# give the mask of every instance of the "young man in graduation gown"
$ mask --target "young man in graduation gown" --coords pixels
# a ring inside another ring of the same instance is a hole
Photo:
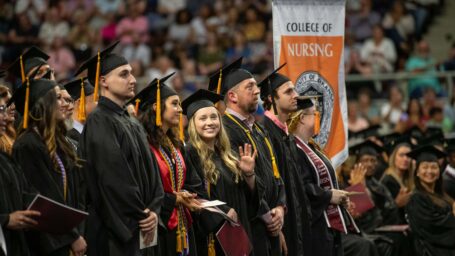
[[[90,59],[83,64],[77,73],[87,69],[89,82],[95,85],[94,96],[99,98],[98,104],[87,120],[79,142],[79,156],[86,161],[83,168],[89,193],[90,204],[89,215],[87,222],[88,255],[123,255],[155,255],[156,247],[139,250],[140,232],[147,242],[152,241],[154,233],[158,223],[158,217],[163,197],[163,190],[157,168],[153,163],[142,126],[126,112],[124,105],[127,100],[133,97],[136,80],[131,73],[132,69],[124,57],[111,53],[117,42]]]
[[[297,99],[297,111],[291,114],[288,124],[289,130],[295,135],[295,142],[298,148],[298,161],[301,173],[300,177],[305,185],[306,192],[311,205],[312,216],[311,223],[311,234],[304,237],[304,241],[311,243],[312,247],[312,255],[329,256],[343,255],[341,240],[341,233],[354,232],[359,232],[352,218],[345,208],[348,204],[348,198],[345,192],[339,189],[335,171],[330,161],[327,157],[313,140],[313,136],[318,133],[315,128],[315,124],[319,121],[316,117],[318,115],[316,107],[311,98],[306,97]]]
[[[297,109],[297,101],[298,93],[294,90],[294,85],[290,79],[278,73],[280,68],[274,71],[259,84],[261,91],[261,98],[264,102],[265,116],[263,120],[263,125],[268,133],[276,155],[276,160],[285,186],[287,206],[287,212],[284,219],[283,233],[285,238],[288,255],[311,255],[311,244],[303,240],[304,234],[310,233],[310,220],[311,210],[307,195],[306,196],[305,186],[299,177],[301,174],[297,166],[298,162],[293,156],[296,156],[297,148],[292,134],[289,133],[286,122],[290,114]]]
[[[94,88],[87,80],[82,78],[83,79],[76,79],[64,85],[64,87],[68,92],[71,96],[74,101],[74,109],[72,117],[72,128],[68,131],[67,136],[77,142],[79,141],[87,116],[91,113],[96,106],[94,99],[92,96],[94,92]]]
[[[455,200],[455,139],[449,139],[445,142],[447,143],[446,151],[448,155],[447,160],[448,158],[448,163],[444,171],[442,176],[443,182],[443,187],[445,191],[451,198]]]
[[[223,121],[233,149],[237,149],[247,143],[253,145],[257,153],[255,173],[260,180],[264,183],[265,191],[261,193],[262,199],[259,208],[259,214],[251,220],[251,226],[253,239],[254,255],[281,255],[281,250],[279,237],[284,221],[284,217],[286,205],[284,186],[279,172],[274,149],[264,128],[259,124],[255,120],[254,114],[257,110],[260,91],[254,78],[250,72],[241,68],[241,57],[240,59],[222,69],[222,80],[219,72],[213,75],[209,87],[210,90],[215,90],[225,96],[226,110],[223,117]]]
[[[31,217],[39,215],[39,212],[28,210],[24,210],[27,206],[27,200],[28,186],[23,175],[16,164],[14,162],[5,152],[0,152],[0,227],[3,232],[5,254],[10,255],[17,255],[26,256],[30,255],[29,249],[23,229],[30,228],[36,223]],[[6,126],[6,122],[7,110],[5,102],[0,102],[0,137],[2,134]],[[0,247],[0,256],[2,251]]]
[[[369,234],[374,233],[376,228],[386,225],[395,225],[406,224],[402,219],[399,210],[391,193],[384,185],[375,178],[376,165],[378,161],[379,154],[383,152],[384,148],[369,140],[367,140],[351,147],[350,151],[356,155],[358,163],[362,164],[366,170],[364,184],[375,207],[359,216],[356,216],[356,222],[362,232]],[[410,244],[411,242],[409,236],[405,236],[404,234],[397,232],[393,233],[389,232],[383,234],[394,242],[392,247],[390,247],[390,243],[383,243],[377,245],[380,252],[388,252],[388,255],[409,255]],[[374,240],[377,242],[381,240]]]
[[[55,80],[54,74],[52,69],[47,61],[50,57],[46,53],[36,46],[32,46],[26,51],[17,58],[7,69],[11,73],[16,77],[20,79],[22,83],[25,82],[25,78],[28,77],[35,79],[45,78],[46,79]],[[34,74],[32,78],[32,74]]]

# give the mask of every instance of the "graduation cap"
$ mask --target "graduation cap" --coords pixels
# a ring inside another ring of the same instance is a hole
[[[371,155],[376,156],[383,152],[384,152],[384,148],[382,147],[370,140],[366,140],[362,142],[354,145],[350,147],[350,149],[351,153],[356,155],[359,157],[363,155]]]
[[[151,82],[131,99],[127,103],[126,105],[131,104],[135,105],[136,114],[139,110],[143,111],[149,106],[156,102],[157,104],[157,114],[158,112],[158,107],[161,107],[161,100],[164,100],[169,97],[177,94],[173,89],[165,84],[166,81],[176,73],[174,72],[160,79],[155,79]]]
[[[243,57],[240,58],[229,64],[221,69],[210,76],[208,90],[213,91],[219,94],[225,95],[227,91],[228,91],[234,87],[239,83],[254,76],[250,72],[246,70],[241,68]]]
[[[446,156],[446,154],[435,147],[431,145],[426,145],[421,147],[420,147],[408,153],[407,155],[417,161],[417,163],[424,162],[436,162],[439,161],[437,160]]]
[[[81,79],[76,79],[67,83],[63,85],[64,89],[68,91],[68,92],[75,101],[79,99],[80,99],[79,105],[78,118],[81,121],[85,121],[86,117],[86,106],[85,108],[86,97],[92,95],[94,92],[93,86],[91,86],[89,82],[84,78],[79,78]]]
[[[379,136],[379,134],[378,130],[381,129],[381,125],[372,125],[367,128],[360,130],[356,132],[349,131],[349,138],[364,139],[375,136],[375,137]]]
[[[451,139],[446,139],[446,147],[445,147],[448,153],[450,153],[455,152],[455,138],[449,138]]]
[[[8,71],[12,73],[17,77],[21,77],[22,84],[26,79],[27,74],[34,68],[38,66],[47,64],[47,60],[49,59],[49,55],[48,55],[43,51],[36,46],[32,46],[25,52],[18,57],[7,69]]]
[[[201,89],[200,89],[185,99],[182,103],[183,114],[187,116],[188,119],[192,119],[191,118],[199,109],[207,107],[212,107],[216,106],[214,104],[219,101],[223,99],[223,96],[207,90]]]
[[[401,135],[400,133],[400,136],[391,140],[386,143],[384,143],[385,147],[385,151],[386,150],[388,154],[390,154],[400,145],[406,145],[410,147],[412,150],[413,146],[412,141],[411,142],[411,137],[408,135]]]
[[[405,134],[407,134],[411,137],[416,139],[420,139],[424,136],[424,132],[419,126],[415,125],[414,125],[405,132]]]
[[[309,95],[305,96],[299,96],[297,99],[297,110],[302,110],[310,108],[316,105],[317,107],[318,103],[318,98],[322,96],[320,95]],[[319,111],[315,111],[315,116],[314,135],[318,135],[320,132],[321,119]],[[314,100],[315,102],[312,101]]]
[[[9,106],[13,103],[15,103],[16,109],[23,117],[23,127],[25,130],[28,126],[28,116],[29,110],[33,109],[33,107],[38,100],[42,97],[49,91],[53,89],[58,86],[56,82],[52,80],[44,79],[31,80],[27,77],[25,83],[20,86],[14,93],[11,99],[8,101],[7,106]]]
[[[278,73],[278,71],[286,65],[286,62],[276,69],[257,85],[261,88],[260,96],[263,101],[267,100],[268,96],[271,96],[272,100],[272,106],[275,114],[277,112],[274,97],[274,91],[279,87],[285,83],[292,81],[287,77]]]
[[[97,55],[90,58],[82,64],[76,72],[75,75],[76,76],[83,72],[85,70],[87,70],[88,79],[91,84],[94,85],[94,93],[93,93],[95,101],[99,100],[98,99],[99,81],[99,77],[107,74],[118,67],[128,64],[128,61],[122,56],[116,54],[112,52],[119,42],[119,40],[109,46],[105,49],[101,51],[98,51]]]

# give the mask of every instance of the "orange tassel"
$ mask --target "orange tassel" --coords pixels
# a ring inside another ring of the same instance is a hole
[[[180,114],[179,129],[179,137],[182,142],[183,144],[185,140],[184,131],[183,115],[181,112]]]
[[[100,52],[98,51],[97,63],[96,70],[95,86],[94,91],[94,101],[97,102],[99,97],[98,95],[99,91],[99,85],[100,67]]]
[[[177,253],[181,253],[183,251],[182,248],[182,242],[180,230],[177,230],[176,245],[176,251]]]
[[[86,103],[85,96],[85,91],[83,79],[81,77],[81,90],[79,106],[78,117],[79,121],[83,123],[86,119],[86,112],[85,101]]]
[[[156,103],[156,126],[160,127],[162,126],[161,113],[161,101],[160,84],[160,80],[158,80],[157,83],[157,93],[156,98],[157,96]]]
[[[24,83],[26,79],[25,75],[25,71],[23,61],[23,57],[21,54],[20,59],[20,63],[21,75],[21,79],[22,83]]]
[[[222,74],[222,69],[220,69],[220,73],[217,86],[217,91],[215,92],[219,95],[221,91]]]
[[[315,113],[315,118],[314,131],[314,135],[318,135],[320,132],[320,126],[321,118],[320,113],[321,112],[317,111]]]
[[[141,101],[140,99],[136,99],[135,102],[135,115],[138,116],[139,112],[139,105]]]
[[[208,252],[208,256],[216,256],[215,245],[215,240],[213,238],[213,234],[210,234],[209,237]]]
[[[28,128],[28,124],[29,110],[29,102],[30,86],[29,79],[27,76],[26,81],[26,89],[25,102],[24,109],[23,124],[23,128],[26,129]]]

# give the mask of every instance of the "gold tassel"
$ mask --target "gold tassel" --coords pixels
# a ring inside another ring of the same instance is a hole
[[[317,111],[315,113],[315,118],[314,131],[314,135],[318,135],[320,132],[320,124],[321,120],[320,113],[321,112]]]
[[[183,115],[184,114],[180,113],[179,129],[179,137],[182,143],[184,143],[185,139],[184,134],[184,130]]]
[[[25,75],[25,71],[23,61],[23,57],[21,54],[20,59],[20,63],[21,75],[21,79],[22,83],[24,83],[26,79]]]
[[[280,178],[280,174],[277,166],[276,160],[274,156],[272,156],[272,165],[274,176],[277,180],[278,179]]]
[[[182,243],[180,230],[177,230],[176,246],[176,252],[178,253],[182,253]]]
[[[219,95],[220,95],[221,90],[222,74],[222,69],[220,69],[220,73],[218,81],[216,93]]]
[[[157,83],[157,93],[156,98],[157,96],[156,102],[157,106],[156,107],[156,126],[160,127],[162,126],[161,113],[161,99],[160,84],[160,80],[158,80]]]
[[[86,112],[85,101],[86,103],[85,96],[85,91],[83,78],[81,78],[81,90],[79,106],[78,118],[81,123],[85,122],[86,118]]]
[[[183,226],[182,231],[183,236],[182,234],[183,242],[183,247],[185,250],[188,249],[187,236],[186,230]]]
[[[210,234],[209,237],[208,252],[208,256],[216,256],[215,244],[215,240],[213,238],[213,234]]]
[[[27,76],[26,81],[26,89],[25,102],[24,109],[23,124],[23,128],[26,129],[28,128],[28,124],[29,110],[29,102],[30,86],[29,79]]]
[[[136,99],[135,102],[135,115],[138,116],[139,109],[139,105],[141,101],[140,99]]]
[[[94,101],[97,102],[99,97],[98,95],[99,91],[99,85],[100,67],[100,52],[98,51],[97,63],[96,70],[95,86],[94,91]]]

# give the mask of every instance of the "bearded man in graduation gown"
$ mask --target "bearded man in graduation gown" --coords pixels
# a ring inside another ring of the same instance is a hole
[[[132,73],[132,68],[122,56],[111,53],[117,42],[100,53],[87,61],[82,65],[79,71],[88,69],[89,82],[95,85],[94,93],[97,97],[98,85],[100,94],[98,105],[88,118],[80,139],[79,150],[80,157],[86,161],[83,168],[89,192],[89,216],[87,222],[88,255],[123,255],[156,255],[156,247],[139,250],[140,232],[146,241],[152,241],[154,233],[158,223],[158,217],[163,197],[163,190],[157,166],[153,164],[145,133],[141,125],[127,113],[124,107],[125,102],[134,96],[134,90],[136,81]]]
[[[247,143],[252,145],[257,152],[255,174],[264,183],[265,191],[259,191],[260,201],[259,210],[253,210],[258,214],[251,219],[251,227],[253,240],[254,254],[264,256],[281,254],[280,240],[279,236],[284,222],[284,217],[286,205],[284,186],[277,165],[275,152],[265,129],[259,124],[255,120],[254,114],[257,110],[260,91],[254,78],[250,72],[241,68],[241,62],[241,58],[222,69],[222,79],[221,81],[219,71],[212,76],[209,86],[209,90],[216,91],[225,96],[226,110],[223,117],[223,121],[233,149],[237,149]]]
[[[289,133],[286,122],[290,114],[297,109],[297,100],[298,94],[295,90],[293,82],[287,77],[278,73],[279,69],[284,65],[274,71],[261,82],[259,84],[261,91],[261,98],[264,103],[265,115],[263,121],[263,125],[267,132],[276,154],[276,160],[285,186],[287,206],[287,212],[284,219],[283,233],[285,238],[288,255],[311,255],[311,244],[307,241],[303,241],[304,234],[309,234],[310,230],[310,221],[311,209],[305,189],[305,186],[299,176],[302,174],[297,166],[298,160],[292,156],[296,156],[297,148],[292,134]]]

